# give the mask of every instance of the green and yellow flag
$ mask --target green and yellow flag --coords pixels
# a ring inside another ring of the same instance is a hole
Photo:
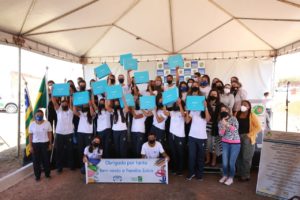
[[[37,110],[41,108],[47,108],[47,93],[46,80],[46,76],[44,76],[42,80],[42,82],[40,86],[39,91],[37,96],[36,101],[34,108],[34,112],[35,114]]]
[[[29,128],[30,124],[33,119],[33,111],[27,87],[25,87],[25,104],[26,108],[25,113],[25,131],[26,141],[26,145],[25,150],[27,158],[30,154],[29,137]]]

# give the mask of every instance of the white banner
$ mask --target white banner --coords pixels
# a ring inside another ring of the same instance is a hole
[[[98,164],[94,165],[91,163],[86,163],[85,167],[86,169],[86,184],[93,183],[153,183],[168,184],[168,163],[163,159],[102,159]]]
[[[293,133],[277,132],[273,131],[268,133],[264,135],[263,145],[260,162],[259,169],[258,179],[256,191],[259,194],[279,199],[290,199],[296,196],[300,196],[300,133]]]

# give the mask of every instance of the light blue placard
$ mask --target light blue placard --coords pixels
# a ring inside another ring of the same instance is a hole
[[[137,70],[138,68],[138,63],[137,59],[129,58],[131,59],[126,59],[123,61],[124,65],[124,69],[127,70]]]
[[[92,86],[91,84],[93,90],[93,94],[96,95],[101,94],[105,92],[106,92],[106,87],[108,86],[107,84],[107,80],[100,80],[102,81],[92,82]]]
[[[134,79],[136,84],[148,83],[149,81],[149,73],[148,71],[144,71],[142,72],[135,72],[134,75]]]
[[[123,95],[125,96],[125,101],[126,99],[127,106],[131,107],[135,107],[135,105],[134,98],[132,94],[125,94],[127,95]],[[123,109],[124,106],[123,99],[121,98],[119,99],[120,103],[120,105]]]
[[[63,83],[61,84],[54,84],[53,87],[52,95],[53,97],[57,97],[70,96],[70,84],[68,83]]]
[[[86,104],[88,104],[90,99],[90,96],[88,91],[84,91],[82,92],[77,92],[73,94],[73,104],[74,106],[78,106]]]
[[[203,103],[205,100],[205,96],[187,96],[186,101],[186,109],[192,111],[204,111],[205,109]]]
[[[164,92],[163,91],[162,97],[163,95],[163,105],[171,104],[176,102],[178,100],[179,96],[178,88],[176,87],[169,89]]]
[[[111,72],[109,67],[106,63],[104,64],[103,64],[95,68],[95,72],[96,76],[100,79],[110,74]]]
[[[116,85],[112,86],[107,86],[106,89],[106,95],[108,100],[117,99],[122,98],[123,93],[122,86],[120,85]]]
[[[155,96],[142,96],[139,98],[140,102],[140,109],[145,110],[150,110],[154,109],[156,105],[155,104]]]
[[[170,69],[173,69],[177,67],[182,67],[184,66],[184,62],[181,54],[176,54],[178,55],[169,56],[168,60],[168,64]]]
[[[120,55],[120,63],[122,67],[124,64],[124,60],[128,59],[132,59],[133,57],[132,53],[126,53],[128,54],[124,54]]]

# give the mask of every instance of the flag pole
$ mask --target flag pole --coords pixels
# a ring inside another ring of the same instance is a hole
[[[21,137],[21,106],[21,72],[22,74],[21,67],[21,46],[19,46],[18,51],[18,59],[19,63],[18,74],[18,127],[17,144],[17,156],[19,159],[21,152],[20,141],[21,141],[20,137]]]

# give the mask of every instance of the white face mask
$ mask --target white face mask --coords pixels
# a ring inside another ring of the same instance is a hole
[[[230,93],[230,89],[229,88],[225,88],[224,91],[225,94],[229,94]]]
[[[192,83],[188,83],[188,87],[192,87]]]
[[[243,104],[241,107],[241,111],[244,112],[245,112],[249,109],[245,106]]]

